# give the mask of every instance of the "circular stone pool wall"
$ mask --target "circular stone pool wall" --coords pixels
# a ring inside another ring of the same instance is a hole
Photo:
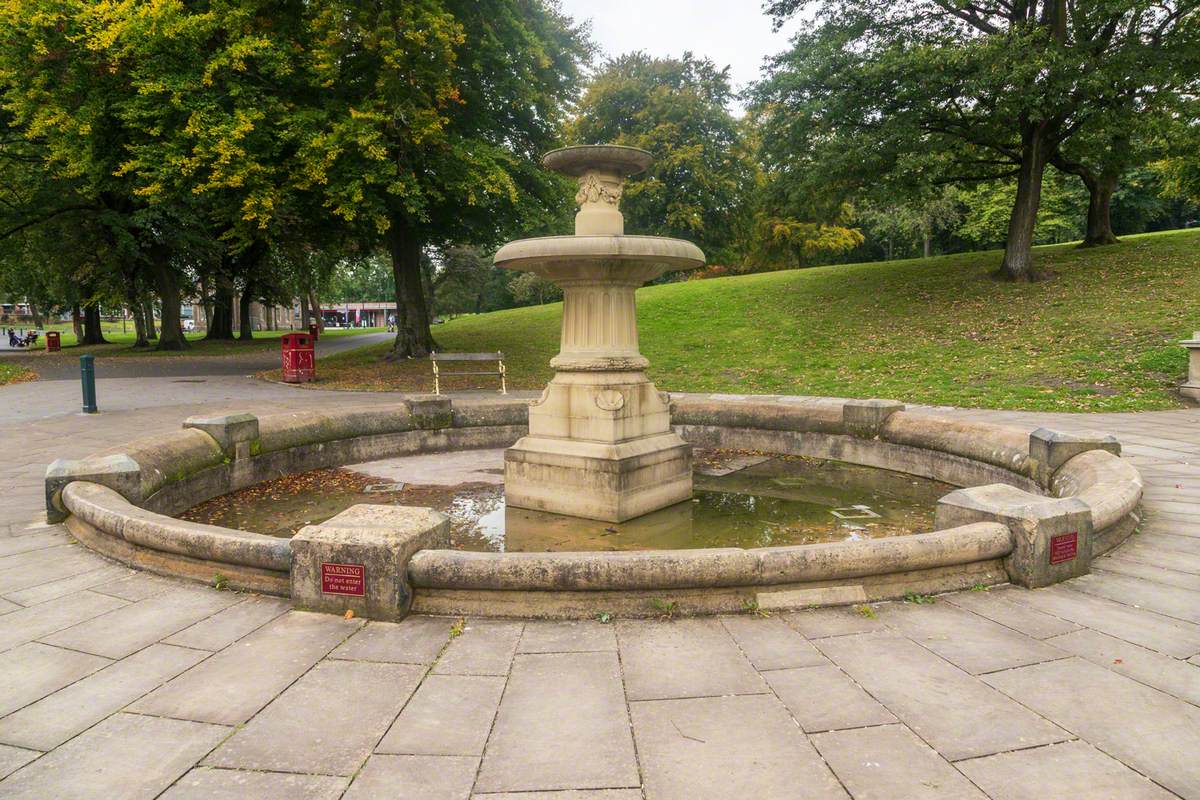
[[[410,397],[391,405],[265,416],[238,415],[188,419],[183,430],[140,440],[78,461],[56,461],[46,473],[47,516],[65,522],[79,541],[117,560],[156,572],[207,581],[219,574],[233,587],[289,596],[301,607],[397,619],[410,608],[420,612],[535,617],[644,616],[664,613],[710,613],[871,601],[1006,582],[1039,587],[1087,572],[1092,557],[1120,543],[1137,525],[1142,481],[1111,436],[1022,430],[909,410],[893,401],[771,396],[672,395],[672,424],[692,445],[829,459],[891,470],[963,487],[939,500],[933,532],[884,539],[795,546],[622,552],[494,553],[447,550],[445,528],[420,515],[420,530],[402,531],[406,518],[394,515],[375,523],[363,511],[302,530],[296,541],[182,521],[169,516],[213,497],[289,473],[422,453],[508,446],[526,432],[528,403],[512,398],[454,400],[443,397]],[[364,568],[363,596],[326,593],[312,578],[331,554]],[[390,587],[394,600],[369,602],[375,585]]]

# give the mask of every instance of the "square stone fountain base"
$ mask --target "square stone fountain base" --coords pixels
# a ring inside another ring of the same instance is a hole
[[[615,444],[534,436],[526,436],[505,452],[505,495],[506,505],[613,522],[621,522],[692,498],[692,447],[674,432],[667,432]]]

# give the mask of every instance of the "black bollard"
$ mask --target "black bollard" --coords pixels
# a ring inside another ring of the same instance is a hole
[[[90,355],[81,355],[80,359],[83,405],[83,413],[97,413],[98,409],[96,399],[94,357]]]

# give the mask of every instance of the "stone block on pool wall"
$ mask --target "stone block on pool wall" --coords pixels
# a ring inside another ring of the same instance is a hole
[[[954,491],[938,500],[934,529],[942,530],[974,522],[995,521],[1007,525],[1013,537],[1014,549],[1004,561],[1011,582],[1029,588],[1046,586],[1089,573],[1091,557],[1092,513],[1088,505],[1076,497],[1053,498],[1036,495],[1006,484],[993,484]]]
[[[449,518],[429,508],[382,505],[356,505],[320,524],[304,527],[292,539],[291,593],[294,606],[300,609],[342,614],[351,609],[356,615],[371,619],[395,621],[405,617],[412,601],[412,590],[407,577],[408,562],[418,550],[449,547]]]
[[[1035,477],[1043,487],[1048,487],[1058,469],[1070,459],[1082,453],[1094,450],[1105,450],[1119,457],[1121,453],[1120,442],[1113,436],[1104,432],[1090,431],[1075,433],[1066,433],[1045,428],[1038,428],[1029,435],[1029,455],[1037,464]]]
[[[408,407],[412,422],[414,427],[420,429],[439,429],[451,427],[453,423],[453,412],[450,398],[438,395],[427,394],[404,397],[403,403]]]
[[[842,409],[844,426],[854,435],[869,438],[877,437],[883,425],[892,414],[905,409],[905,404],[887,399],[852,399],[845,402]]]
[[[190,417],[183,422],[183,427],[199,429],[212,436],[228,458],[235,460],[247,458],[257,454],[256,444],[259,440],[259,422],[256,416],[246,413],[208,417],[200,416]]]
[[[117,492],[137,506],[142,502],[141,483],[141,468],[129,455],[121,454],[77,460],[59,459],[50,464],[45,474],[45,494],[47,521],[53,523],[63,522],[69,514],[61,503],[61,492],[66,485],[75,481],[85,481],[105,486]]]

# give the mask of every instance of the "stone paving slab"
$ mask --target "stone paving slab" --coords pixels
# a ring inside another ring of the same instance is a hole
[[[617,622],[617,629],[628,700],[641,700],[763,693],[769,689],[716,618],[694,618],[664,622],[635,620]]]
[[[23,608],[23,606],[13,602],[0,598],[0,615],[2,615]]]
[[[1036,639],[1044,639],[1081,629],[1080,625],[1010,600],[1008,596],[1012,589],[992,589],[985,592],[962,592],[945,596],[939,599]]]
[[[348,779],[341,777],[232,770],[201,767],[192,770],[181,778],[161,796],[161,800],[338,800],[348,784]]]
[[[412,755],[373,755],[344,795],[344,800],[468,800],[475,777],[479,759],[470,757],[425,756]]]
[[[520,653],[585,652],[596,651],[617,651],[617,644],[614,625],[589,620],[574,620],[570,621],[527,621],[516,652]]]
[[[425,670],[418,665],[331,661],[321,662],[280,695],[205,760],[205,765],[239,769],[351,776],[361,766],[414,691]]]
[[[59,531],[51,529],[45,532],[39,532],[24,536],[0,539],[0,558],[30,551],[40,550],[50,547],[71,544],[70,537]]]
[[[81,591],[126,575],[135,574],[133,570],[123,566],[114,564],[107,564],[93,570],[15,591],[6,595],[7,599],[25,606],[32,606]]]
[[[0,560],[0,595],[8,596],[18,591],[60,579],[91,571],[103,566],[107,563],[97,555],[73,545],[23,553]]]
[[[341,617],[292,611],[266,625],[189,670],[133,705],[130,709],[139,713],[231,725],[245,722],[361,625],[359,621],[346,621]]]
[[[411,617],[402,624],[374,621],[368,623],[333,652],[330,658],[417,664],[431,664],[450,640],[449,632],[453,623],[449,619],[437,617]]]
[[[1165,551],[1159,548],[1144,545],[1135,541],[1121,547],[1103,558],[1093,562],[1093,567],[1106,564],[1115,560],[1137,562],[1151,566],[1194,574],[1200,574],[1200,556],[1174,551]]]
[[[148,573],[136,573],[132,575],[93,587],[92,591],[120,598],[132,602],[140,601],[159,594],[179,585],[178,581]]]
[[[817,646],[867,691],[950,761],[1069,739],[1069,734],[915,643],[895,635],[863,634],[818,640]]]
[[[1200,623],[1200,592],[1172,587],[1149,581],[1108,573],[1097,573],[1083,576],[1072,582],[1072,589],[1151,611],[1161,615],[1192,623]]]
[[[176,675],[190,668],[206,657],[207,653],[161,644],[155,644],[125,659],[115,662],[0,720],[0,742],[40,750],[50,750],[132,702]]]
[[[1200,592],[1200,574],[1178,571],[1167,568],[1149,565],[1138,561],[1114,558],[1105,558],[1101,563],[1092,565],[1092,574],[1102,574],[1119,575],[1169,586]]]
[[[621,683],[620,666],[615,652],[523,654],[515,658],[475,787],[478,792],[491,792],[636,787],[640,781]]]
[[[893,603],[880,607],[879,617],[889,626],[967,672],[978,674],[1060,658],[1066,655],[1052,646],[950,604],[941,602],[932,605]]]
[[[110,664],[110,659],[33,642],[0,654],[0,716],[6,715],[40,699]]]
[[[771,688],[788,709],[804,731],[810,733],[891,723],[896,722],[896,717],[835,666],[827,665],[767,672],[764,676]]]
[[[84,591],[0,616],[0,651],[9,649],[44,636],[54,633],[128,605],[127,601],[117,598],[88,591]]]
[[[523,628],[523,623],[489,619],[473,619],[467,621],[460,635],[452,639],[433,668],[433,672],[439,674],[484,675],[507,675]]]
[[[832,607],[806,610],[782,614],[781,617],[790,625],[808,639],[847,635],[882,630],[885,626],[877,619],[860,613],[849,607]]]
[[[39,752],[6,745],[0,745],[0,780],[8,776],[22,766],[43,754]]]
[[[233,604],[239,599],[236,594],[208,589],[185,587],[177,584],[173,588],[144,600],[123,607],[43,638],[47,643],[113,658],[123,658],[145,647]]]
[[[1083,742],[1075,741],[962,761],[955,765],[993,800],[1155,800],[1169,800],[1176,797],[1119,762]]]
[[[901,724],[872,727],[824,733],[813,736],[813,744],[855,800],[985,800],[986,796],[932,749]]]
[[[1179,658],[1185,658],[1200,653],[1200,627],[1091,595],[1056,586],[1037,590],[1015,590],[1010,594],[1014,600],[1097,631]]]
[[[731,798],[754,798],[758,800],[794,800],[801,787],[806,800],[847,799],[847,794],[776,698],[768,694],[634,702],[630,705],[647,800],[727,800]]]
[[[1200,798],[1200,723],[1200,710],[1177,699],[1079,658],[1072,658],[983,676],[987,682],[1028,707],[1055,720],[1096,747],[1138,770],[1166,788],[1186,798]],[[1079,691],[1082,686],[1087,687],[1086,696]]]
[[[758,616],[744,615],[720,617],[721,622],[756,670],[762,671],[820,665],[829,663],[820,652],[781,619],[774,617],[763,618]]]
[[[1124,675],[1200,707],[1200,670],[1187,663],[1091,630],[1082,630],[1050,640],[1058,647],[1086,659],[1113,672]]]
[[[376,752],[395,754],[482,756],[505,685],[505,678],[500,676],[430,675],[424,681],[377,747]]]
[[[262,596],[252,596],[227,608],[164,639],[164,643],[216,652],[226,647],[288,611],[291,606],[289,599]]]
[[[123,713],[114,715],[52,752],[20,769],[0,783],[0,795],[9,800],[93,800],[97,798],[138,800],[156,797],[229,733],[229,728],[187,721],[163,719]]]
[[[550,792],[492,793],[471,795],[471,800],[642,800],[643,796],[639,789],[604,789],[593,790]]]

